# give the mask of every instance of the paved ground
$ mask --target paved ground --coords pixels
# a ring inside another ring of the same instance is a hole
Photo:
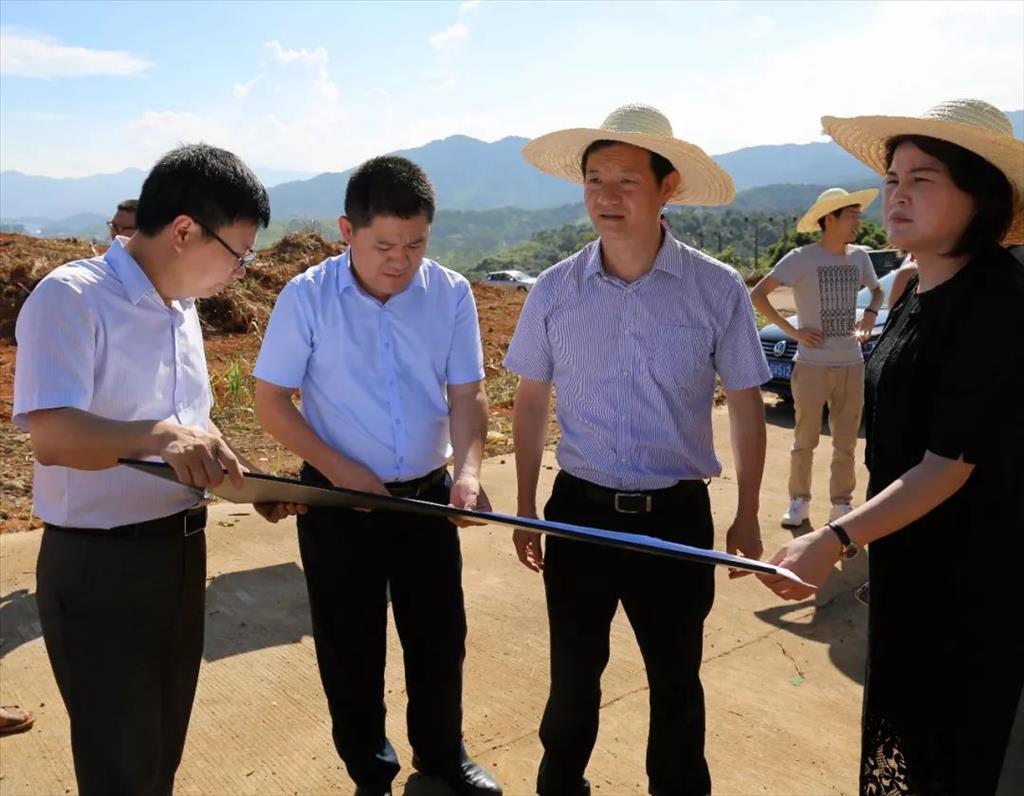
[[[350,794],[353,788],[333,750],[313,650],[305,588],[292,524],[269,526],[244,508],[220,505],[214,508],[209,536],[207,645],[189,738],[177,783],[177,794]],[[703,673],[708,709],[707,753],[717,794],[827,794],[855,792],[866,612],[849,594],[864,579],[866,562],[859,557],[812,602],[783,605],[751,578],[729,583],[720,569],[717,600],[707,623]],[[509,796],[531,793],[540,751],[536,730],[547,692],[547,633],[541,580],[516,561],[507,530],[482,528],[462,532],[469,634],[465,695],[465,737],[470,752],[501,779]],[[36,711],[38,724],[29,733],[0,739],[0,795],[75,793],[66,715],[46,659],[34,601],[34,571],[40,531],[0,535],[0,704],[20,704]],[[643,762],[649,704],[644,669],[630,629],[620,611],[613,628],[612,658],[605,675],[601,730],[588,773],[597,795],[646,793]],[[761,528],[770,551],[791,536],[777,524],[784,507],[792,415],[782,407],[769,410],[769,456],[762,498]],[[715,410],[716,439],[726,472],[711,485],[720,549],[736,498],[725,411]],[[403,671],[399,645],[392,629],[389,644],[389,733],[405,766],[412,757],[405,740]],[[487,461],[484,481],[498,511],[514,508],[514,470],[511,456]],[[413,776],[404,791],[411,796],[445,793],[436,783]],[[819,490],[827,484],[827,455],[819,455],[814,468]],[[819,501],[811,519],[823,523],[828,506]],[[542,490],[549,489],[554,470],[544,469]]]

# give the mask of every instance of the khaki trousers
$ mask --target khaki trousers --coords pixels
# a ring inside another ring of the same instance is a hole
[[[814,451],[819,441],[823,408],[827,403],[829,410],[829,426],[832,438],[833,452],[831,464],[830,494],[831,504],[851,503],[855,486],[855,447],[861,420],[864,400],[864,363],[846,366],[811,365],[797,361],[790,380],[795,406],[795,424],[789,483],[790,499],[801,497],[811,499],[812,466]]]

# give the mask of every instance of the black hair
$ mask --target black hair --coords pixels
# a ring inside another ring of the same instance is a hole
[[[134,213],[137,212],[138,205],[139,203],[137,199],[128,199],[118,203],[116,210]]]
[[[266,229],[270,220],[270,203],[266,189],[252,171],[234,153],[205,144],[192,144],[179,147],[167,153],[156,163],[143,184],[136,212],[137,230],[145,235],[155,235],[180,215],[186,215],[214,231],[240,220],[250,221]]]
[[[422,168],[404,157],[390,155],[372,158],[356,168],[347,184],[344,203],[345,215],[356,230],[371,225],[375,216],[389,216],[407,219],[421,215],[425,217],[428,223],[432,223],[435,211],[435,195],[433,186]]]
[[[651,150],[647,150],[650,155],[650,164],[658,186],[660,187],[666,177],[676,170],[670,161],[663,156]],[[600,139],[593,142],[584,150],[581,160],[581,169],[585,178],[588,159],[592,153],[617,145],[624,144],[625,142],[604,139]]]
[[[847,205],[843,207],[826,214],[817,220],[817,223],[823,233],[826,225],[825,218],[830,215],[837,219],[841,216],[842,212],[849,207],[858,207],[860,206],[855,204],[853,205]]]
[[[1006,176],[994,165],[980,156],[956,144],[931,137],[906,135],[892,138],[886,143],[886,168],[890,168],[895,151],[900,144],[909,142],[944,164],[957,188],[971,196],[975,205],[975,214],[947,256],[954,257],[977,254],[999,245],[1010,226],[1013,218],[1013,190]]]

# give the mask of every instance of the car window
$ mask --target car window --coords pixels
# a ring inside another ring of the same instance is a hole
[[[895,277],[895,271],[892,271],[879,279],[879,283],[884,292],[885,298],[881,308],[888,308],[888,298],[893,280]],[[871,301],[871,291],[867,288],[862,288],[857,295],[856,306],[862,309],[868,307]]]

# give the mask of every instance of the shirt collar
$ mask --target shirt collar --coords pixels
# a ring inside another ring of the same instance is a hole
[[[348,289],[360,289],[352,270],[351,264],[350,249],[337,258],[338,277],[337,279],[339,295]],[[401,293],[395,295],[401,295],[414,287],[426,292],[427,288],[426,269],[428,261],[424,258],[421,263],[409,286]]]
[[[686,247],[666,231],[651,270],[663,271],[677,278],[683,278],[685,264],[688,260]],[[599,238],[591,244],[592,248],[587,257],[583,272],[584,278],[600,274],[604,272]]]
[[[132,303],[137,305],[145,296],[151,293],[157,296],[155,287],[136,261],[126,250],[122,241],[127,238],[115,237],[107,251],[103,254],[103,258],[112,269],[121,283],[128,298]]]

